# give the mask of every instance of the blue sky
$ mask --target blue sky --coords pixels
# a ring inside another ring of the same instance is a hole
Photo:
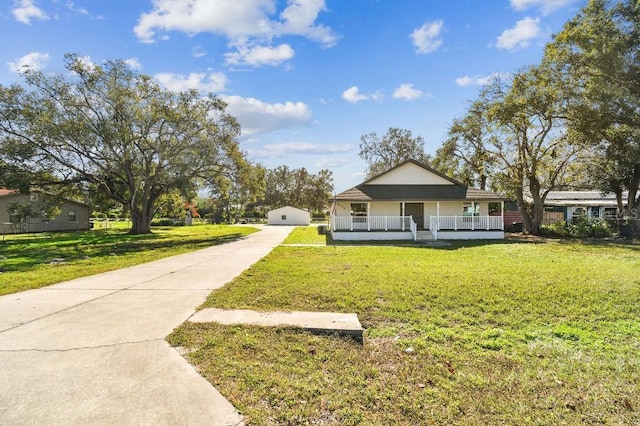
[[[390,126],[405,129],[425,139],[425,151],[433,154],[444,140],[452,120],[464,114],[466,102],[475,98],[483,81],[495,73],[509,73],[540,61],[544,45],[584,5],[581,0],[94,0],[2,0],[0,8],[0,83],[4,85],[22,81],[17,71],[27,65],[47,73],[62,73],[64,53],[78,53],[96,65],[108,59],[123,59],[139,72],[150,75],[170,90],[193,88],[221,96],[228,104],[228,111],[239,119],[244,131],[239,143],[252,160],[270,168],[285,164],[293,168],[306,167],[312,174],[323,168],[332,169],[337,193],[363,181],[366,164],[358,157],[360,137],[373,131],[382,137]]]

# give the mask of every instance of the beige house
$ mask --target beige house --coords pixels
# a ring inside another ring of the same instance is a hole
[[[414,240],[463,239],[504,239],[503,214],[505,197],[489,192],[467,186],[411,159],[348,190],[336,195],[330,220],[330,228],[333,238],[337,240]]]
[[[0,229],[3,234],[10,233],[64,231],[84,230],[89,229],[89,207],[82,203],[71,200],[65,200],[60,207],[61,209],[60,213],[52,218],[48,218],[42,214],[22,220],[10,207],[16,204],[28,205],[34,213],[42,210],[48,195],[39,191],[33,191],[29,194],[22,194],[16,191],[4,189],[0,189]]]

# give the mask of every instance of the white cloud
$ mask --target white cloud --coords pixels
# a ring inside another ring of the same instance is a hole
[[[138,59],[134,57],[132,58],[131,58],[124,60],[124,63],[130,67],[132,69],[137,71],[141,69],[142,67]]]
[[[257,67],[263,65],[277,65],[290,59],[294,56],[294,50],[287,44],[282,44],[276,47],[266,47],[260,46],[252,48],[249,48],[245,46],[239,46],[237,52],[225,54],[227,64],[232,65],[247,65]]]
[[[353,146],[348,144],[346,145],[330,145],[314,144],[306,142],[290,142],[292,143],[272,144],[265,144],[260,151],[253,152],[254,156],[258,155],[264,158],[279,158],[286,154],[311,155],[321,155],[345,153],[353,150]]]
[[[301,36],[319,42],[325,47],[332,47],[337,41],[337,37],[330,28],[315,23],[319,13],[325,10],[325,0],[288,0],[287,5],[278,15],[277,5],[281,3],[273,0],[193,0],[189,1],[179,0],[153,0],[153,10],[140,16],[134,32],[140,41],[147,43],[155,42],[157,31],[180,31],[190,34],[206,32],[222,35],[228,39],[231,46],[255,47],[269,42],[276,37],[291,35]]]
[[[165,73],[161,73],[155,74],[154,78],[163,86],[169,90],[179,92],[194,89],[203,93],[214,93],[224,91],[228,80],[224,73],[191,73],[186,76],[181,74]]]
[[[70,11],[84,15],[89,15],[89,14],[88,10],[82,7],[78,7],[71,1],[66,1],[66,6]]]
[[[341,167],[348,164],[352,162],[352,160],[339,157],[330,158],[324,157],[318,161],[314,164],[316,168],[336,168]]]
[[[526,10],[530,8],[539,8],[542,14],[547,15],[565,6],[575,2],[577,0],[511,0],[511,5],[515,10],[520,11]]]
[[[343,91],[342,98],[348,102],[352,103],[356,103],[361,101],[370,100],[382,100],[383,96],[380,90],[370,94],[364,94],[360,93],[358,86],[353,86]]]
[[[538,18],[525,17],[525,18],[517,22],[514,28],[504,30],[502,34],[497,39],[497,47],[500,49],[515,50],[527,47],[529,45],[531,40],[540,36],[541,30],[539,25],[540,19]]]
[[[414,88],[412,84],[406,83],[401,85],[395,89],[392,96],[395,98],[400,99],[410,100],[419,98],[423,95],[423,91]]]
[[[35,0],[14,0],[14,7],[12,12],[16,20],[26,24],[31,24],[31,19],[46,20],[50,18],[47,15],[43,10],[36,6]]]
[[[494,74],[491,74],[486,76],[478,76],[480,75],[468,76],[466,75],[462,77],[456,78],[455,82],[459,86],[463,87],[474,86],[481,86],[486,84],[493,78]]]
[[[444,23],[441,19],[440,21],[427,22],[421,27],[414,30],[410,35],[416,48],[416,52],[422,54],[426,54],[434,52],[442,45],[443,41],[442,37],[440,36],[443,30]]]
[[[237,96],[222,96],[222,98],[228,105],[226,111],[233,116],[237,118],[241,125],[242,129],[242,135],[246,136],[261,133],[266,133],[283,129],[302,126],[308,126],[312,117],[312,113],[308,106],[301,102],[290,102],[270,104],[261,101],[254,98],[244,98]]]
[[[192,49],[192,56],[196,58],[204,57],[207,53],[205,49],[200,46],[194,46]]]
[[[14,72],[22,72],[28,69],[35,71],[39,71],[43,69],[46,63],[50,57],[48,53],[32,52],[27,54],[13,62],[8,62],[7,64],[10,70]]]

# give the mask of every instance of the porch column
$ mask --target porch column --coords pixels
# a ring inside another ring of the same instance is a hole
[[[439,212],[440,207],[440,203],[441,202],[437,201],[437,223],[438,231],[440,228],[440,210]]]
[[[501,227],[500,229],[504,231],[504,200],[502,200],[501,203]]]
[[[370,202],[368,202],[367,205],[367,230],[370,231],[370,211],[371,207],[370,206]]]
[[[471,205],[472,212],[471,219],[471,229],[472,231],[475,230],[475,210],[476,202],[472,200]]]

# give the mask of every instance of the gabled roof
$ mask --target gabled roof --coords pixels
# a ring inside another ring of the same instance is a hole
[[[359,185],[364,185],[369,183],[375,180],[384,175],[391,173],[397,169],[406,165],[407,164],[413,164],[433,174],[450,182],[455,185],[465,186],[464,184],[431,167],[412,159],[409,159],[393,167],[370,178],[361,184]]]
[[[506,198],[497,194],[482,190],[458,185],[368,185],[362,184],[336,195],[336,200],[365,201],[426,201],[430,200],[437,201],[470,200],[487,200],[496,201],[505,200]]]
[[[409,160],[375,176],[360,184],[337,195],[335,200],[354,201],[430,201],[478,200],[497,201],[508,199],[507,198],[494,193],[467,186],[430,167],[413,160]],[[398,184],[371,184],[375,180],[409,163],[411,163],[445,180],[451,184],[413,184],[409,182]]]
[[[10,189],[0,188],[0,197],[3,197],[13,195],[28,195],[26,194],[20,193],[19,191]],[[71,199],[65,198],[64,201],[66,202],[88,207],[88,205],[80,201],[78,201]],[[38,193],[47,194],[46,192],[36,189],[37,190],[32,190],[31,193]]]
[[[282,207],[271,210],[269,210],[269,213],[276,213],[282,211],[289,211],[293,210],[301,212],[308,214],[309,212],[306,210],[287,205]]]

